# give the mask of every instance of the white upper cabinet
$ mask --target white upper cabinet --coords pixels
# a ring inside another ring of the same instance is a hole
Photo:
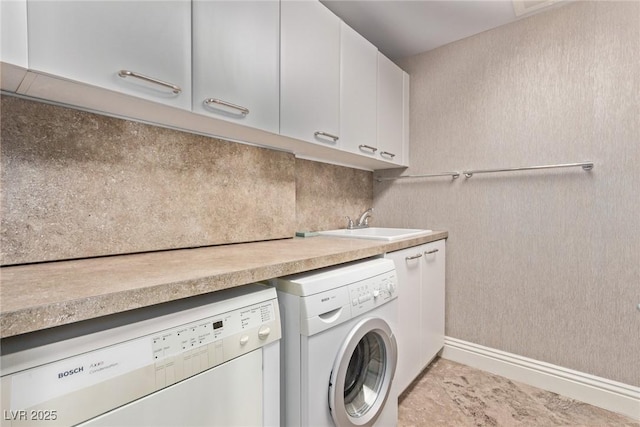
[[[377,141],[378,155],[382,158],[400,164],[404,164],[403,143],[405,139],[404,101],[405,85],[404,78],[406,73],[385,56],[378,53],[378,79],[377,104],[378,108],[377,119]],[[408,90],[408,80],[406,86]]]
[[[100,1],[96,0],[62,1],[28,0],[29,69],[38,71],[185,109],[191,110],[191,2],[187,0],[159,1]]]
[[[0,3],[0,61],[18,66],[25,69],[28,67],[27,28],[27,5],[26,0],[2,0]]]
[[[279,57],[280,39],[279,35],[280,5],[278,0],[244,1],[225,1],[197,0],[193,3],[193,111],[199,113],[276,133],[279,131]]]
[[[408,100],[409,76],[317,0],[0,0],[1,89],[27,96],[227,139],[263,145],[292,152],[301,157],[372,170],[408,165]]]
[[[376,126],[377,110],[376,104],[377,96],[377,59],[378,51],[376,47],[342,21],[341,26],[340,81],[340,139],[344,150],[373,157],[377,156],[377,130]]]
[[[403,142],[402,144],[403,152],[402,158],[397,161],[404,166],[409,166],[410,150],[409,152],[410,142],[410,78],[409,74],[403,71]]]
[[[306,141],[340,147],[340,19],[316,0],[282,0],[281,5],[281,63],[280,134]]]

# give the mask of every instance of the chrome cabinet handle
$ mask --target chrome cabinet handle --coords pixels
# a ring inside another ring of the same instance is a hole
[[[423,256],[423,254],[421,253],[419,253],[413,256],[409,256],[405,257],[405,260],[411,260],[419,258]]]
[[[314,131],[314,136],[317,137],[321,136],[326,137],[332,139],[334,143],[338,141],[339,137],[335,135],[330,134],[322,131],[316,131],[315,133]]]
[[[151,77],[135,72],[127,70],[120,70],[117,75],[122,78],[131,77],[143,80],[166,88],[171,89],[173,93],[178,94],[182,93],[182,89],[178,86],[174,84],[167,82]]]
[[[361,144],[363,145],[359,145],[359,149],[363,151],[364,151],[363,149],[371,150],[372,153],[375,153],[377,150],[377,148],[367,145]]]
[[[439,252],[439,249],[432,249],[434,250],[426,251],[423,253],[426,255],[433,254]]]
[[[212,105],[210,104],[215,104],[224,106],[237,110],[243,115],[248,115],[250,111],[247,108],[234,104],[218,99],[214,98],[209,98],[204,100],[204,104],[208,106]]]
[[[386,157],[393,159],[396,155],[393,153],[385,151],[382,151],[380,154],[381,156]]]

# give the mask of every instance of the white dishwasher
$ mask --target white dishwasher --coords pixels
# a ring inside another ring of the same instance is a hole
[[[235,288],[24,335],[3,339],[1,352],[2,422],[3,426],[207,426],[277,426],[280,422],[279,379],[281,327],[276,291],[258,283]]]

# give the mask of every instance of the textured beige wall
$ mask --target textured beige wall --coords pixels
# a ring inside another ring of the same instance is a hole
[[[401,66],[411,74],[411,167],[406,173],[415,174],[453,170],[494,168],[563,163],[590,160],[596,163],[592,173],[574,169],[473,176],[470,180],[445,178],[374,183],[374,200],[379,222],[389,226],[421,227],[448,230],[446,335],[636,386],[640,385],[640,313],[636,307],[640,300],[640,7],[640,2],[577,2],[402,61]]]

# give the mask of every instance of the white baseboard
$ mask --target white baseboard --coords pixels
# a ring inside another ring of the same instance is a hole
[[[445,337],[445,344],[441,354],[442,358],[457,362],[539,388],[615,412],[640,421],[640,388],[554,365],[472,343],[449,337]]]

